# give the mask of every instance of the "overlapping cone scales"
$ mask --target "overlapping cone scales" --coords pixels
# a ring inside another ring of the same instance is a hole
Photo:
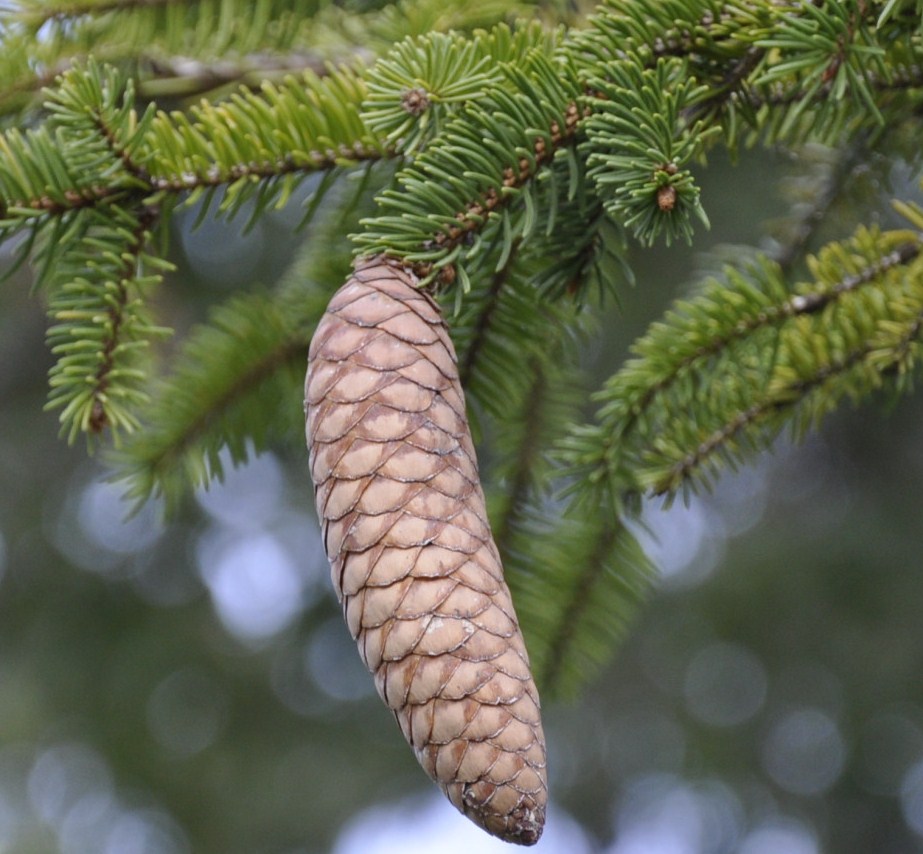
[[[306,385],[307,435],[319,517],[333,578],[352,635],[384,701],[391,708],[422,766],[460,810],[492,834],[517,843],[534,844],[542,832],[546,799],[545,749],[536,691],[523,642],[488,523],[452,345],[436,304],[417,288],[409,272],[374,259],[360,264],[351,278],[333,297],[312,341]]]

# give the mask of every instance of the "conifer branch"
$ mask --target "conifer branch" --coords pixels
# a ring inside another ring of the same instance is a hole
[[[151,324],[144,307],[143,292],[160,280],[159,274],[146,274],[143,267],[162,268],[166,265],[147,256],[145,250],[154,213],[144,212],[140,216],[112,205],[104,217],[91,210],[81,243],[60,253],[53,275],[59,283],[51,296],[48,312],[54,324],[48,330],[48,342],[58,360],[50,372],[49,409],[61,408],[62,431],[72,442],[80,432],[97,435],[109,427],[117,442],[122,431],[133,432],[140,425],[134,410],[147,398],[142,358],[151,338],[162,337],[167,331]]]
[[[463,357],[459,361],[459,379],[463,388],[467,388],[473,375],[475,366],[485,342],[499,305],[501,291],[509,279],[519,252],[520,242],[515,240],[509,253],[507,261],[501,269],[495,272],[488,289],[486,297],[475,318]]]
[[[870,356],[885,349],[881,338],[873,338],[863,345],[854,349],[847,354],[819,367],[813,375],[775,385],[772,395],[739,413],[704,439],[701,444],[675,465],[658,481],[651,485],[652,494],[659,495],[675,490],[678,484],[689,480],[716,454],[727,451],[730,444],[746,431],[799,406],[804,406],[811,393],[821,390],[857,367],[865,365]],[[883,364],[879,361],[876,370],[879,376],[900,368],[908,357],[912,344],[917,341],[923,328],[923,308],[896,340],[887,343],[886,348],[891,354]]]
[[[269,438],[290,437],[298,424],[299,406],[283,407],[284,400],[298,399],[312,326],[304,322],[309,314],[322,314],[323,306],[318,299],[309,300],[298,313],[261,294],[235,298],[214,311],[209,324],[193,331],[184,343],[183,355],[176,373],[160,385],[146,409],[146,431],[136,434],[114,458],[121,479],[128,481],[126,496],[139,506],[155,494],[161,496],[169,513],[192,488],[205,487],[214,479],[222,477],[224,464],[219,451],[226,447],[235,466],[246,460],[252,452],[264,449]],[[217,377],[214,367],[220,364],[222,370]]]
[[[370,203],[367,192],[342,194],[335,190],[326,197],[331,202],[312,227],[318,240],[305,242],[274,294],[239,294],[213,310],[208,322],[192,330],[183,343],[174,371],[158,383],[151,400],[142,410],[146,430],[132,436],[114,458],[118,477],[127,483],[126,495],[138,506],[155,494],[163,497],[167,512],[171,512],[193,487],[207,487],[214,478],[221,478],[228,458],[236,466],[267,447],[271,441],[291,441],[303,431],[301,399],[307,349],[314,328],[325,307],[332,283],[340,281],[349,264],[349,243],[343,234],[345,216],[354,216]]]
[[[138,268],[155,214],[150,212],[140,216],[126,248],[122,268],[118,271],[114,294],[110,296],[110,306],[107,312],[107,334],[103,337],[99,364],[92,384],[90,411],[88,423],[90,432],[99,435],[110,423],[110,416],[107,411],[106,397],[116,365],[116,357],[128,320],[126,313],[127,305],[130,298],[129,287]]]
[[[615,430],[611,441],[613,446],[628,441],[631,433],[643,419],[658,397],[666,393],[677,380],[700,361],[711,358],[722,351],[735,341],[749,337],[763,328],[775,326],[795,317],[819,312],[832,302],[863,286],[874,282],[883,274],[896,267],[907,265],[920,256],[921,248],[918,242],[907,242],[899,245],[889,253],[874,261],[858,272],[809,292],[794,295],[777,304],[755,303],[751,313],[736,317],[734,324],[675,359],[666,371],[654,381],[646,383],[638,396],[634,396],[626,389],[620,405],[627,414]],[[767,290],[780,288],[781,282],[770,284],[770,279],[780,271],[780,267],[765,267]],[[703,295],[703,303],[719,297],[718,290]],[[611,389],[608,396],[615,396]],[[629,364],[627,372],[633,367]]]
[[[544,449],[541,429],[549,396],[548,377],[540,360],[534,356],[528,364],[527,369],[532,378],[525,400],[525,408],[521,416],[522,423],[527,425],[511,465],[512,473],[504,495],[505,503],[503,513],[493,524],[495,542],[502,559],[506,561],[510,549],[514,528],[521,519],[529,498],[541,476],[541,464],[540,457]]]
[[[120,85],[113,72],[90,65],[85,72],[76,70],[65,75],[50,102],[90,121],[72,147],[61,152],[44,129],[24,135],[14,130],[0,137],[0,154],[6,154],[6,164],[0,163],[0,218],[7,230],[36,221],[37,216],[54,217],[118,201],[127,206],[158,207],[167,197],[190,196],[187,203],[200,191],[228,187],[223,206],[233,210],[255,195],[262,206],[286,197],[296,181],[311,174],[395,157],[396,151],[378,143],[364,127],[358,115],[364,89],[357,75],[344,69],[321,78],[308,72],[302,79],[277,86],[266,83],[261,93],[242,92],[227,105],[195,108],[190,119],[180,113],[170,117],[148,111],[128,140],[121,139],[119,125],[125,124],[132,99],[129,91],[116,119],[108,114],[117,109],[113,99]],[[82,148],[91,149],[101,145],[122,168],[122,180],[113,177],[104,164],[95,163],[89,171],[70,161],[71,154],[89,159]],[[231,139],[238,127],[253,128],[248,141]],[[95,107],[94,102],[80,99],[105,97],[112,101]],[[57,123],[78,121],[63,114]],[[82,90],[70,91],[80,79]],[[285,121],[288,126],[284,134],[279,127]]]
[[[301,335],[276,343],[272,351],[264,354],[207,399],[198,401],[195,409],[189,409],[189,419],[179,425],[174,417],[169,425],[153,422],[148,425],[146,439],[134,446],[130,458],[122,457],[122,475],[132,483],[125,495],[139,506],[153,496],[161,496],[170,513],[190,487],[207,487],[213,480],[222,478],[223,465],[219,457],[209,452],[203,443],[212,434],[220,430],[227,441],[234,466],[243,463],[248,457],[248,450],[233,439],[233,433],[223,428],[228,419],[234,416],[242,405],[255,406],[254,398],[268,382],[282,376],[295,376],[307,361],[308,339]],[[254,443],[257,452],[265,448],[265,439]],[[165,391],[161,398],[166,401],[170,396]],[[177,390],[178,383],[173,383],[173,391]]]
[[[608,660],[639,605],[651,588],[655,571],[632,534],[619,518],[567,514],[552,524],[543,513],[528,515],[515,528],[515,542],[509,553],[510,582],[517,603],[536,679],[544,696],[569,696]]]
[[[366,255],[380,251],[393,254],[401,243],[409,250],[403,257],[410,262],[415,274],[428,284],[437,274],[441,284],[453,284],[457,268],[449,266],[465,246],[479,247],[478,236],[490,225],[502,223],[511,243],[527,237],[522,225],[514,237],[508,211],[516,203],[527,199],[530,184],[542,168],[554,159],[555,153],[575,141],[580,112],[574,100],[565,105],[562,121],[551,118],[544,133],[533,131],[534,139],[529,152],[507,139],[497,140],[490,148],[510,151],[500,169],[482,157],[478,158],[483,171],[475,176],[481,186],[478,192],[466,193],[467,201],[451,202],[455,193],[447,192],[439,199],[443,211],[437,219],[428,222],[410,213],[413,202],[394,192],[388,192],[381,199],[382,207],[397,211],[396,215],[385,215],[366,221],[367,232],[358,239]],[[453,151],[437,148],[437,157],[430,161],[425,155],[400,178],[411,194],[424,188],[430,193],[435,189],[432,179],[435,175],[457,172],[460,165],[457,152],[463,144],[470,155],[486,143],[483,135],[476,143],[474,134],[467,134],[464,140],[453,139]],[[406,235],[409,226],[421,229],[413,238],[396,238],[402,232]],[[477,112],[487,118],[481,107]],[[434,229],[434,221],[440,224]]]
[[[547,644],[548,653],[538,674],[537,683],[554,692],[564,664],[569,654],[575,631],[582,621],[582,616],[592,600],[596,586],[606,571],[607,559],[617,537],[624,530],[621,526],[607,520],[602,526],[571,590],[565,605],[559,612],[558,619],[552,628]]]
[[[849,146],[837,152],[835,162],[826,175],[820,188],[815,194],[809,207],[795,224],[791,235],[772,255],[772,259],[777,263],[782,274],[786,276],[794,269],[803,258],[816,231],[823,223],[826,216],[842,193],[849,178],[869,151],[867,134],[860,134]]]
[[[527,15],[532,1],[504,5],[490,0],[409,0],[363,13],[320,3],[306,5],[299,0],[202,0],[181,3],[175,0],[110,0],[100,2],[18,4],[5,13],[0,9],[0,23],[10,22],[6,30],[0,25],[0,117],[30,104],[35,95],[72,67],[81,67],[89,57],[133,70],[140,97],[189,97],[235,83],[250,85],[309,69],[323,76],[328,62],[354,64],[360,58],[380,55],[402,38],[450,28],[460,32],[493,25],[498,20]],[[36,41],[35,32],[51,28],[51,37]]]
[[[899,293],[905,279],[904,269],[918,266],[923,242],[914,232],[877,233],[861,230],[846,246],[830,245],[810,264],[816,282],[789,296],[776,266],[765,262],[750,272],[729,270],[726,281],[711,283],[698,298],[680,304],[635,345],[636,356],[612,378],[598,397],[604,401],[595,426],[576,428],[561,444],[562,457],[593,484],[609,484],[616,509],[633,492],[643,492],[655,485],[659,492],[672,491],[686,483],[682,475],[699,468],[694,461],[712,457],[711,449],[723,448],[742,429],[774,408],[764,408],[760,389],[776,388],[775,367],[807,359],[808,376],[822,375],[830,361],[816,335],[833,343],[858,336],[870,341],[877,335],[875,323],[886,324],[903,303]],[[812,388],[794,383],[784,386],[784,394]],[[816,334],[803,325],[813,318],[822,326]],[[881,288],[891,295],[882,303]],[[718,423],[712,430],[706,426],[717,417]]]
[[[775,395],[764,400],[739,413],[704,439],[701,444],[675,465],[650,488],[653,495],[661,495],[673,490],[682,482],[690,480],[696,471],[708,462],[709,458],[723,450],[744,431],[759,424],[771,416],[781,413],[802,403],[808,394],[855,367],[873,351],[873,344],[852,350],[848,355],[818,369],[814,376],[807,379],[801,379],[781,387]],[[919,331],[919,323],[914,323],[907,336],[915,336]]]

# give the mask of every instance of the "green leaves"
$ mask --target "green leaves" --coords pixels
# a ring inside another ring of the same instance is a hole
[[[442,130],[447,120],[464,103],[482,97],[490,87],[502,85],[505,76],[500,64],[524,64],[533,50],[549,56],[555,41],[555,33],[534,23],[513,28],[501,23],[489,31],[477,31],[473,39],[433,32],[424,37],[404,40],[370,69],[367,75],[368,96],[363,106],[363,119],[371,130],[382,135],[388,143],[405,153],[421,150]]]
[[[540,519],[527,520],[521,532],[524,551],[515,554],[508,564],[514,567],[511,587],[521,619],[537,684],[543,696],[572,697],[608,661],[652,587],[655,571],[631,532],[620,520],[566,515],[550,528]]]
[[[144,187],[138,177],[139,167],[131,161],[143,139],[152,117],[150,109],[140,120],[134,112],[131,90],[112,69],[103,69],[92,63],[84,70],[70,72],[62,77],[58,88],[51,93],[48,103],[50,118],[41,128],[24,132],[12,128],[0,138],[0,226],[9,231],[31,222],[41,227],[49,218],[115,198],[124,192]]]
[[[379,201],[382,214],[362,223],[366,230],[356,239],[365,254],[388,253],[425,266],[424,277],[427,282],[440,270],[454,263],[463,284],[466,280],[466,259],[473,259],[499,231],[504,247],[498,269],[516,241],[529,240],[537,223],[533,178],[573,139],[577,123],[576,96],[578,83],[567,67],[535,49],[529,53],[525,69],[512,65],[502,67],[502,82],[465,107],[426,151],[398,176],[398,188],[384,192]]]
[[[311,71],[278,85],[266,81],[258,92],[241,90],[222,103],[214,104],[204,101],[187,112],[159,113],[152,122],[146,143],[150,156],[151,185],[161,199],[187,190],[186,204],[191,204],[204,195],[210,200],[218,187],[225,188],[219,210],[235,213],[246,201],[254,200],[258,209],[284,204],[297,184],[309,174],[381,159],[390,155],[385,145],[366,128],[358,112],[366,92],[364,83],[356,72],[341,68],[321,78]]]
[[[151,340],[167,333],[151,320],[145,307],[146,293],[170,264],[150,254],[147,246],[157,214],[145,204],[146,174],[137,157],[152,116],[151,110],[139,118],[134,111],[132,94],[114,71],[90,64],[84,72],[68,72],[48,102],[50,117],[45,127],[23,134],[13,130],[0,141],[0,148],[7,156],[0,167],[0,207],[3,211],[2,228],[9,233],[26,226],[32,228],[28,246],[36,245],[39,284],[48,289],[51,323],[47,340],[57,360],[50,373],[49,408],[61,410],[62,433],[72,442],[81,432],[93,436],[108,428],[116,440],[140,426],[134,411],[146,398],[146,353]]]
[[[679,236],[691,243],[693,216],[708,227],[708,220],[699,200],[699,191],[689,170],[681,168],[702,148],[707,136],[700,124],[685,128],[680,113],[701,91],[687,75],[682,62],[661,60],[650,70],[632,62],[621,62],[607,66],[607,78],[590,77],[588,101],[590,116],[584,124],[588,141],[581,147],[587,156],[588,174],[593,181],[607,211],[633,233],[640,242],[650,245],[663,233],[668,245]]]
[[[398,45],[370,71],[368,81],[368,96],[363,106],[363,118],[370,129],[383,135],[387,142],[404,151],[410,152],[422,148],[431,137],[439,132],[453,105],[458,105],[481,95],[485,87],[498,81],[499,73],[478,50],[476,42],[462,38],[437,33],[420,40],[407,40]]]
[[[291,441],[302,419],[299,401],[312,325],[305,322],[305,315],[286,309],[282,303],[266,295],[251,294],[236,297],[213,311],[207,325],[198,326],[185,341],[176,373],[156,384],[147,410],[145,428],[114,457],[121,478],[129,481],[125,496],[138,506],[154,496],[162,497],[168,512],[173,512],[192,488],[207,487],[212,480],[223,478],[222,450],[226,450],[234,466],[244,462],[253,453],[265,449],[271,439]],[[313,313],[308,302],[306,315],[323,313],[323,302],[316,299]]]
[[[901,14],[905,14],[909,11],[911,15],[915,15],[919,21],[922,28],[923,26],[923,2],[920,0],[886,0],[886,1],[877,21],[877,26],[881,27],[890,19],[895,17]]]
[[[117,443],[122,432],[134,432],[140,425],[135,410],[148,399],[147,353],[151,339],[166,335],[170,331],[154,325],[145,306],[148,289],[160,282],[160,271],[170,266],[145,252],[149,234],[146,221],[113,204],[104,211],[85,211],[81,240],[60,253],[54,273],[55,285],[49,306],[48,343],[57,360],[50,373],[50,393],[47,409],[61,409],[62,432],[72,443],[80,433],[92,436],[108,429]]]
[[[106,36],[113,25],[118,24],[122,29],[121,40],[137,49],[159,47],[172,54],[221,56],[230,53],[245,54],[261,48],[287,48],[298,35],[298,23],[317,8],[318,4],[295,0],[258,0],[254,3],[241,0],[200,0],[192,3],[169,1],[155,3],[115,4],[106,0],[80,0],[74,3],[46,2],[42,0],[28,0],[18,4],[13,16],[16,23],[35,32],[44,29],[51,39],[73,39]]]
[[[24,228],[31,231],[24,250],[33,250],[39,265],[38,283],[49,289],[50,345],[58,360],[51,373],[49,407],[61,410],[62,430],[72,442],[81,431],[93,437],[108,427],[116,440],[139,427],[138,409],[146,403],[151,382],[145,352],[151,339],[168,334],[151,319],[146,304],[151,287],[171,265],[151,252],[149,245],[161,220],[176,204],[181,193],[187,205],[222,190],[220,209],[232,215],[249,202],[256,217],[271,204],[283,205],[299,182],[312,173],[346,169],[387,156],[388,152],[364,127],[358,111],[366,89],[357,74],[346,69],[321,78],[310,73],[279,86],[266,83],[260,93],[240,92],[223,105],[201,104],[188,114],[156,114],[153,105],[138,117],[131,88],[114,69],[92,63],[64,74],[46,102],[49,116],[43,128],[23,133],[14,129],[0,138],[0,238]],[[313,208],[334,182],[321,182]]]
[[[799,6],[797,12],[782,15],[771,34],[757,41],[756,45],[768,51],[772,61],[756,83],[769,83],[796,78],[798,91],[797,102],[789,109],[786,120],[780,132],[785,133],[795,125],[802,113],[821,92],[835,102],[841,102],[848,96],[862,101],[872,116],[882,122],[872,90],[870,74],[881,80],[888,75],[883,60],[885,48],[876,43],[871,21],[863,18],[866,4],[850,0],[821,9],[810,3]],[[819,116],[834,114],[819,110]]]
[[[881,387],[890,376],[906,383],[917,360],[923,307],[923,242],[917,232],[860,230],[847,242],[829,244],[810,264],[812,280],[788,292],[778,266],[766,261],[746,270],[728,270],[725,279],[710,281],[695,299],[678,303],[633,346],[635,357],[610,379],[597,398],[601,404],[595,424],[577,428],[562,442],[561,454],[579,477],[604,487],[616,507],[632,493],[675,494],[709,482],[722,467],[767,446],[783,427],[790,425],[799,436],[848,398],[857,399]]]

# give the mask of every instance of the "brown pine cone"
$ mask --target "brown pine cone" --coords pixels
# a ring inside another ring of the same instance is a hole
[[[545,747],[537,695],[522,637],[488,523],[453,347],[438,307],[406,269],[378,258],[358,262],[354,274],[332,299],[311,343],[306,384],[306,430],[319,519],[336,589],[351,633],[384,701],[390,707],[422,766],[458,809],[487,831],[510,842],[531,845],[542,835],[547,794]]]

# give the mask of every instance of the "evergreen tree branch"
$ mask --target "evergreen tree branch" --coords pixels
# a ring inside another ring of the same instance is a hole
[[[72,442],[80,432],[93,435],[110,428],[116,441],[122,431],[132,432],[140,426],[134,410],[146,399],[146,374],[141,358],[151,339],[167,333],[151,323],[144,308],[143,293],[160,279],[159,274],[145,275],[144,267],[156,269],[165,266],[144,254],[153,213],[137,216],[114,205],[103,216],[90,211],[91,220],[79,245],[60,253],[54,276],[60,281],[50,301],[49,314],[53,322],[48,332],[49,345],[57,360],[50,373],[49,408],[61,408],[62,430]]]
[[[493,104],[486,99],[462,114],[445,133],[449,144],[430,149],[397,178],[406,192],[388,191],[379,200],[384,213],[363,223],[367,230],[357,238],[364,254],[387,253],[405,258],[426,284],[465,250],[469,257],[481,249],[478,238],[487,225],[502,226],[508,247],[516,239],[525,239],[535,223],[521,220],[515,228],[508,209],[520,202],[523,214],[533,209],[529,184],[558,151],[574,142],[580,112],[574,100],[563,104],[563,115],[534,122],[526,139],[516,139],[512,127],[508,130],[497,124],[497,119],[532,106],[530,112],[554,110],[554,104],[541,100],[527,101],[498,90]],[[417,197],[422,194],[437,212],[424,217],[415,212],[420,210]],[[464,158],[470,158],[480,171],[464,172]],[[454,268],[440,280],[448,285],[454,281]],[[485,145],[495,158],[483,156]]]
[[[843,356],[819,367],[813,375],[775,384],[771,395],[735,416],[704,439],[701,444],[675,465],[656,482],[650,484],[653,494],[663,494],[676,489],[677,485],[694,477],[697,471],[707,465],[711,457],[720,453],[733,453],[733,445],[745,431],[750,431],[772,420],[781,421],[788,412],[797,407],[810,407],[810,394],[821,392],[851,372],[864,368],[858,382],[848,384],[850,389],[841,391],[857,397],[862,386],[864,391],[876,388],[889,372],[906,371],[913,346],[917,344],[923,325],[923,308],[908,322],[895,338],[893,330],[881,330],[881,334]],[[831,407],[829,403],[824,403],[820,414]],[[874,365],[870,364],[872,355],[876,357]],[[776,432],[782,423],[775,425]]]
[[[867,134],[860,134],[848,146],[837,152],[835,161],[825,177],[822,185],[814,195],[810,205],[795,224],[790,236],[772,255],[773,260],[777,263],[782,274],[787,277],[804,257],[811,241],[817,230],[821,226],[830,210],[842,194],[851,175],[869,153],[869,140]]]
[[[898,246],[890,253],[874,261],[858,272],[812,292],[797,294],[775,305],[766,305],[756,313],[738,317],[733,326],[716,335],[675,361],[668,372],[647,387],[637,400],[626,400],[625,404],[631,413],[622,423],[616,440],[624,441],[659,395],[664,394],[679,377],[698,362],[715,356],[735,341],[748,337],[762,329],[780,324],[791,318],[818,312],[837,299],[865,285],[875,282],[880,276],[896,267],[907,265],[920,255],[920,244],[908,242]],[[781,273],[781,264],[769,274]]]
[[[504,509],[502,515],[492,517],[494,537],[501,558],[505,561],[510,550],[514,528],[521,522],[524,511],[531,497],[535,495],[536,486],[540,481],[543,467],[541,458],[544,448],[542,433],[549,396],[548,377],[540,360],[534,356],[527,365],[527,371],[533,377],[525,399],[526,404],[521,420],[527,426],[521,437],[511,465],[512,474],[504,492]]]
[[[17,15],[18,21],[36,31],[49,22],[58,22],[67,19],[79,18],[89,15],[98,15],[113,11],[157,7],[180,2],[180,0],[84,0],[84,2],[70,2],[58,4],[43,2],[28,2],[20,4],[21,8]]]
[[[149,229],[154,220],[154,214],[150,213],[139,218],[126,248],[121,269],[117,271],[117,281],[108,312],[107,333],[102,342],[101,354],[92,387],[90,411],[88,426],[91,433],[99,434],[112,422],[106,406],[106,394],[112,384],[112,376],[116,366],[116,357],[128,324],[127,305],[130,298],[129,285],[140,263],[145,244],[149,236]]]
[[[875,336],[877,322],[885,325],[902,304],[901,289],[908,276],[913,282],[921,254],[921,237],[913,232],[880,233],[861,230],[848,243],[828,245],[810,265],[816,280],[790,296],[776,266],[765,261],[751,271],[728,270],[726,281],[710,283],[699,297],[679,305],[634,346],[635,356],[607,384],[597,398],[603,402],[596,426],[575,428],[562,444],[563,456],[588,482],[610,484],[612,506],[618,507],[632,491],[645,492],[653,483],[661,493],[684,485],[683,466],[672,467],[661,461],[672,456],[685,460],[713,436],[716,450],[767,409],[753,396],[773,385],[773,368],[801,358],[801,348],[816,346],[815,361],[807,360],[821,376],[830,360],[822,347],[858,335]],[[802,323],[814,318],[820,327],[809,335]],[[711,430],[704,426],[717,418],[719,423]]]
[[[577,517],[568,514],[551,525],[542,513],[532,517],[516,529],[516,542],[507,565],[513,569],[510,580],[537,683],[545,696],[570,696],[609,659],[651,586],[655,572],[632,534],[617,517],[602,519],[597,515]]]
[[[344,70],[320,78],[308,72],[302,79],[277,86],[266,83],[261,93],[242,92],[225,105],[197,107],[190,116],[147,113],[138,123],[130,117],[132,94],[129,89],[117,116],[106,116],[115,110],[114,103],[102,104],[104,88],[110,100],[120,87],[112,70],[91,65],[84,71],[69,72],[51,95],[50,105],[71,111],[69,116],[55,115],[51,126],[24,135],[14,129],[0,137],[0,153],[7,155],[0,164],[0,227],[10,233],[18,226],[41,226],[40,220],[118,201],[131,205],[157,206],[182,194],[190,204],[201,191],[228,188],[221,208],[235,210],[246,200],[256,197],[260,207],[283,201],[301,179],[315,173],[395,156],[366,131],[358,114],[365,90],[355,73]],[[55,144],[48,131],[74,120],[90,121],[63,151]],[[115,176],[106,162],[91,162],[84,149],[104,148],[121,169]],[[131,142],[119,139],[119,125],[130,125]],[[240,139],[239,128],[251,130],[246,139]],[[78,157],[92,168],[81,169]]]
[[[172,511],[191,488],[207,487],[212,480],[224,476],[220,449],[226,448],[234,465],[245,462],[251,452],[263,450],[271,439],[290,439],[298,418],[297,407],[284,419],[285,400],[298,399],[297,389],[302,382],[312,328],[273,301],[259,296],[237,298],[213,313],[208,326],[201,327],[188,337],[177,373],[159,389],[147,411],[146,430],[113,459],[122,477],[130,482],[125,496],[139,506],[153,496],[163,497],[167,513]],[[221,359],[221,382],[217,381],[214,365]],[[276,412],[276,418],[267,420],[266,411]],[[324,305],[312,306],[319,317]]]
[[[582,622],[586,611],[592,601],[595,589],[606,570],[607,559],[617,537],[625,529],[607,521],[601,526],[592,548],[585,559],[565,607],[561,609],[557,621],[552,628],[547,643],[548,652],[538,673],[537,683],[553,690],[561,675],[562,669],[574,640],[574,634]]]
[[[0,15],[0,56],[0,117],[30,104],[43,87],[52,85],[58,75],[85,63],[89,56],[133,72],[140,97],[189,97],[235,83],[249,85],[307,69],[323,75],[328,60],[338,64],[355,62],[358,57],[378,56],[404,37],[451,29],[463,32],[517,17],[527,17],[535,4],[525,1],[513,4],[487,0],[407,0],[367,12],[348,11],[327,4],[300,0],[199,0],[195,2],[116,0],[103,3],[20,3]],[[35,36],[40,29],[46,36],[40,40]]]
[[[297,402],[303,398],[304,371],[310,338],[332,292],[342,280],[350,265],[350,244],[344,233],[370,204],[369,189],[362,184],[357,191],[340,178],[325,195],[326,203],[311,225],[317,240],[305,242],[274,292],[239,295],[213,310],[209,322],[194,329],[185,339],[172,372],[157,384],[155,392],[140,414],[145,423],[145,430],[130,437],[113,459],[118,478],[127,484],[126,496],[138,506],[154,495],[162,496],[167,513],[172,512],[192,488],[206,487],[215,478],[221,478],[227,461],[236,466],[274,443],[290,443],[303,433],[303,410]]]
[[[517,240],[513,245],[505,265],[494,273],[484,301],[471,325],[472,330],[462,357],[459,361],[459,378],[463,388],[468,388],[476,365],[499,307],[501,291],[509,279],[517,259],[520,244]]]

